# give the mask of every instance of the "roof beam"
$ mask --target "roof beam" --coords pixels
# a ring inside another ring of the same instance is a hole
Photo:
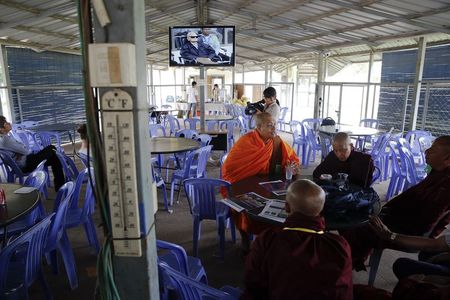
[[[54,47],[51,45],[44,44],[33,42],[25,42],[13,39],[8,38],[6,39],[0,39],[0,44],[3,44],[7,46],[18,46],[27,47],[35,50],[36,51],[43,51],[47,50],[52,49],[52,51],[71,54],[77,54],[77,55],[81,54],[79,49],[73,49],[65,47]]]
[[[380,11],[380,10],[368,7],[364,7],[360,5],[349,4],[348,2],[344,2],[340,0],[327,0],[327,2],[354,10],[360,11],[388,19],[398,22],[402,22],[405,23],[422,28],[431,30],[435,32],[446,33],[450,33],[450,28],[442,26],[442,27],[424,23],[419,21],[415,21],[403,16],[399,15],[395,15],[388,13]],[[443,10],[439,9],[435,9],[437,15],[439,13]],[[448,6],[442,8],[447,10]]]
[[[248,46],[237,45],[236,47],[237,47],[253,51],[270,55],[274,56],[274,55],[286,58],[289,58],[285,55],[281,54],[267,51],[259,49],[259,48],[248,47]]]
[[[0,32],[15,26],[20,25],[31,22],[34,22],[48,17],[52,17],[57,14],[68,9],[73,9],[75,3],[69,2],[59,5],[55,6],[52,8],[44,10],[36,10],[32,12],[31,8],[27,9],[21,9],[31,13],[30,16],[20,18],[10,22],[0,24]],[[2,1],[0,4],[6,5]],[[9,4],[9,1],[4,1]]]

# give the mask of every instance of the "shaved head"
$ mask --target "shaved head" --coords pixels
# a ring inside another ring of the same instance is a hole
[[[442,136],[435,139],[431,147],[425,151],[425,156],[427,164],[431,166],[433,170],[442,171],[450,167],[450,136]]]
[[[310,180],[302,179],[303,180],[298,180],[292,183],[287,190],[286,201],[287,202],[286,211],[290,214],[295,212],[299,212],[307,216],[318,216],[322,210],[324,205],[325,199],[325,193],[322,188]]]
[[[253,117],[255,121],[255,126],[257,127],[261,127],[264,123],[269,122],[274,122],[273,118],[271,114],[267,112],[261,112],[263,113],[255,114]]]
[[[333,143],[345,144],[350,145],[351,141],[350,138],[346,132],[339,132],[334,136],[333,141]]]
[[[336,156],[340,161],[345,162],[349,157],[353,148],[350,138],[347,133],[343,132],[338,132],[334,137],[332,142],[333,150]]]

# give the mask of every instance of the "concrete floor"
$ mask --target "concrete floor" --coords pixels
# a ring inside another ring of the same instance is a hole
[[[229,285],[243,288],[244,259],[241,254],[239,236],[236,244],[231,243],[231,237],[228,230],[225,257],[221,259],[217,257],[218,247],[215,222],[211,221],[202,221],[201,238],[199,245],[199,256],[207,272],[209,284],[215,287],[220,287],[224,285]],[[47,280],[51,286],[55,299],[69,300],[74,299],[94,299],[96,282],[96,255],[94,249],[89,247],[83,228],[70,229],[68,234],[74,251],[79,281],[79,287],[71,292],[65,272],[62,267],[59,275],[54,276],[46,265],[45,267]],[[156,215],[156,228],[157,238],[178,244],[184,247],[189,255],[192,251],[192,230],[193,226],[188,204],[183,194],[178,204],[174,204],[174,213],[170,214],[163,210],[161,191],[159,189],[158,194],[160,212],[159,210]],[[416,254],[405,253],[392,250],[385,250],[383,254],[375,283],[376,287],[392,291],[397,281],[391,269],[393,262],[399,257],[417,258]],[[39,285],[35,283],[29,290],[30,299],[43,299],[42,292]],[[353,272],[354,283],[366,284],[368,279],[368,272]],[[219,170],[217,163],[209,163],[207,169],[208,177],[218,178]],[[387,189],[388,181],[373,186],[378,193],[383,200]],[[302,169],[302,173],[306,175],[311,174],[320,159],[316,160],[308,169]],[[54,193],[50,193],[50,199],[46,201],[49,209],[53,206]],[[98,208],[95,215],[95,222],[98,226],[101,223]],[[282,132],[281,135],[286,141],[291,142],[291,136]],[[99,239],[102,240],[103,234],[99,226],[97,230]],[[81,167],[80,161],[76,164]],[[220,154],[215,153],[216,157]],[[167,195],[170,196],[170,190]]]

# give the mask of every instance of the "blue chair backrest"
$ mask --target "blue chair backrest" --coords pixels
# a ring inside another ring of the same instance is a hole
[[[157,240],[156,243],[157,248],[160,249],[170,250],[175,256],[178,263],[179,269],[179,271],[186,275],[190,275],[189,274],[188,260],[186,252],[184,248],[178,245],[168,242],[160,240]]]
[[[406,168],[406,176],[408,181],[411,185],[415,185],[416,184],[420,181],[418,177],[417,172],[415,165],[414,158],[411,152],[408,148],[404,147],[399,147],[399,152],[401,160],[401,164],[402,164],[407,167]]]
[[[70,209],[75,209],[79,208],[79,202],[83,184],[85,183],[87,184],[85,192],[85,197],[83,206],[82,211],[82,217],[88,214],[93,212],[94,205],[95,200],[92,188],[93,185],[95,185],[95,179],[93,178],[94,174],[94,170],[91,166],[91,168],[86,168],[80,172],[75,182],[75,185],[70,206]],[[91,174],[92,180],[90,177]]]
[[[46,252],[51,251],[56,249],[59,241],[64,231],[66,221],[66,217],[68,209],[74,190],[74,182],[67,182],[58,190],[55,202],[54,213],[55,213],[50,229],[49,233],[46,248]]]
[[[200,123],[200,119],[196,118],[188,118],[184,120],[184,124],[186,129],[196,130],[197,124],[198,123]]]
[[[11,156],[10,152],[5,150],[0,150],[0,157],[3,163],[7,173],[7,182],[12,183],[14,183],[17,176],[23,183],[23,178],[25,175],[14,159]]]
[[[360,126],[364,127],[375,128],[373,129],[378,129],[379,125],[379,121],[376,119],[364,119],[360,120]]]
[[[49,228],[53,214],[44,219],[16,238],[14,239],[0,251],[0,299],[4,295],[8,278],[10,263],[18,250],[22,251],[25,262],[25,268],[23,276],[23,283],[26,290],[38,276],[41,269],[41,261],[44,254],[45,247],[45,243],[47,239]]]
[[[74,162],[70,157],[65,154],[61,152],[56,152],[58,158],[60,162],[64,172],[66,179],[66,181],[72,181],[76,180],[77,176],[78,176],[79,172]]]
[[[206,168],[208,159],[212,149],[212,145],[208,145],[208,146],[201,147],[201,148],[197,150],[199,154],[196,159],[196,165],[197,165],[195,177],[199,178],[200,177],[205,177],[206,175]]]
[[[372,180],[371,185],[372,185],[378,180],[381,175],[381,169],[376,166],[375,165],[372,177]]]
[[[166,132],[165,127],[160,124],[149,124],[149,129],[150,137],[153,137],[166,136]]]
[[[24,183],[25,186],[28,186],[36,188],[41,194],[44,193],[44,189],[46,186],[48,178],[48,174],[45,171],[41,170],[36,170],[38,171],[33,171],[26,179]]]
[[[61,147],[61,140],[60,135],[58,132],[48,131],[40,131],[35,133],[35,138],[42,148],[44,148],[48,146],[53,145],[59,150],[57,151],[63,151]]]
[[[184,129],[176,132],[175,135],[177,137],[183,137],[189,139],[191,139],[197,136],[198,136],[198,132],[195,130],[188,129]]]
[[[181,127],[177,118],[171,115],[167,115],[166,118],[169,124],[170,131],[170,135],[176,134],[174,133],[181,128]]]
[[[424,137],[430,137],[432,136],[430,132],[425,131],[421,130],[412,130],[414,131],[410,131],[406,134],[405,139],[409,142],[410,146],[410,149],[414,155],[417,155],[421,153],[421,149],[419,141],[419,138]]]
[[[285,118],[289,108],[287,107],[282,107],[280,110],[280,115],[278,120],[275,121],[284,121]]]
[[[229,138],[234,136],[234,129],[240,124],[235,120],[230,120],[226,121],[222,121],[220,125],[220,129],[222,130],[226,129],[227,131],[227,137],[229,137]]]
[[[215,220],[216,216],[216,205],[224,205],[216,201],[216,195],[220,193],[221,188],[227,189],[228,196],[230,193],[230,183],[224,180],[219,179],[197,178],[192,179],[188,179],[184,181],[184,186],[186,195],[190,206],[191,213],[194,209],[196,213],[198,213],[201,219],[210,219]]]
[[[190,278],[186,275],[173,269],[163,262],[158,262],[158,269],[161,285],[162,283],[163,290],[174,289],[177,294],[178,298],[177,299],[201,300],[208,299],[216,299],[231,300],[236,298],[225,292],[214,288]]]
[[[83,153],[77,153],[78,158],[79,157],[83,164],[86,168],[92,166],[92,156],[89,156]]]
[[[291,133],[292,132],[296,131],[294,130],[299,130],[301,125],[303,124],[299,121],[295,120],[291,120],[289,123]]]
[[[312,131],[317,131],[319,128],[321,124],[322,120],[321,118],[308,118],[301,121],[303,122],[301,123],[309,125],[310,128],[314,130]]]
[[[404,173],[401,169],[401,164],[399,160],[400,159],[398,151],[398,143],[394,141],[389,141],[388,146],[390,150],[390,156],[391,160],[392,172],[401,175],[399,174],[403,174],[406,172],[406,168]]]
[[[209,145],[212,139],[212,137],[208,134],[201,134],[197,136],[192,139],[195,139],[202,143],[202,147],[207,146]]]
[[[431,147],[433,142],[436,138],[437,137],[431,136],[421,136],[423,137],[419,137],[419,139],[418,139],[421,150],[423,153],[429,148]]]
[[[376,141],[372,149],[371,155],[374,160],[378,159],[379,158],[386,153],[385,152],[388,143],[391,137],[391,134],[389,133],[385,133],[381,135],[380,135]]]
[[[217,131],[219,129],[218,126],[218,122],[216,121],[206,121],[206,127],[208,131]]]

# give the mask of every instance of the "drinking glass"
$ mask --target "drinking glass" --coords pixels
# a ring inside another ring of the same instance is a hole
[[[289,166],[286,166],[285,170],[286,172],[285,174],[286,180],[292,180],[293,172],[293,168]]]

